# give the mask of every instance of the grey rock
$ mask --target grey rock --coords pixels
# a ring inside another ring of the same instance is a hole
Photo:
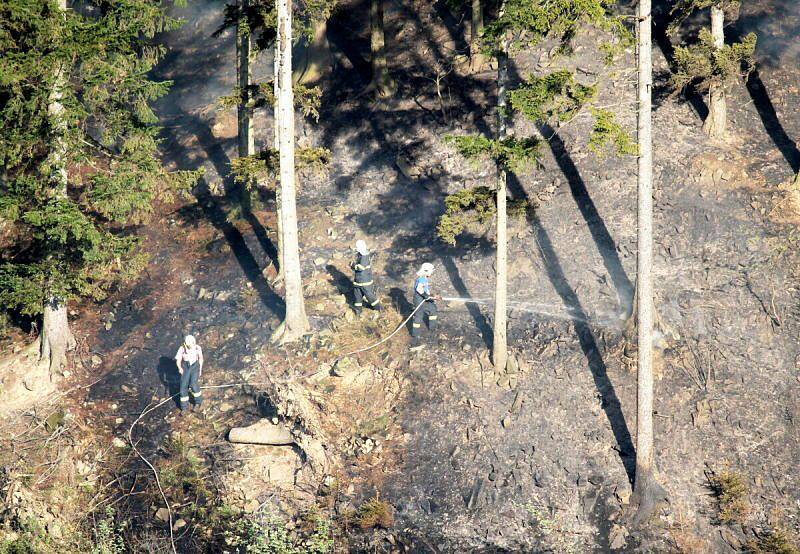
[[[165,507],[161,507],[155,512],[155,517],[158,521],[165,522],[165,523],[169,521],[169,510]]]

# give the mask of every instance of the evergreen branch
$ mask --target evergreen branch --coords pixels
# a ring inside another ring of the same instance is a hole
[[[525,169],[538,159],[540,142],[534,138],[518,139],[511,137],[500,140],[487,138],[481,135],[456,136],[448,135],[443,138],[445,143],[452,144],[461,155],[470,160],[476,160],[482,158],[488,158],[512,171],[517,171]]]

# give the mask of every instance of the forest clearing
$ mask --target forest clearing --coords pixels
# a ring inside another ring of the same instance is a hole
[[[800,553],[800,162],[800,4],[794,0],[276,0],[0,0],[0,553],[390,553],[533,552]]]

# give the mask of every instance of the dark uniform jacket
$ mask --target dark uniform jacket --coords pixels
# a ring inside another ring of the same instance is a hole
[[[357,253],[355,261],[350,265],[354,272],[354,277],[353,282],[354,286],[368,286],[373,284],[373,277],[371,269],[369,254],[364,255]]]

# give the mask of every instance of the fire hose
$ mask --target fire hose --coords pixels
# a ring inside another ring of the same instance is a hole
[[[420,308],[428,301],[433,301],[433,298],[429,297],[424,299],[394,330],[391,334],[376,342],[367,346],[347,353],[340,356],[333,362],[332,367],[335,367],[338,362],[347,357],[358,353],[370,350],[382,344],[391,338],[402,328],[406,325]]]

